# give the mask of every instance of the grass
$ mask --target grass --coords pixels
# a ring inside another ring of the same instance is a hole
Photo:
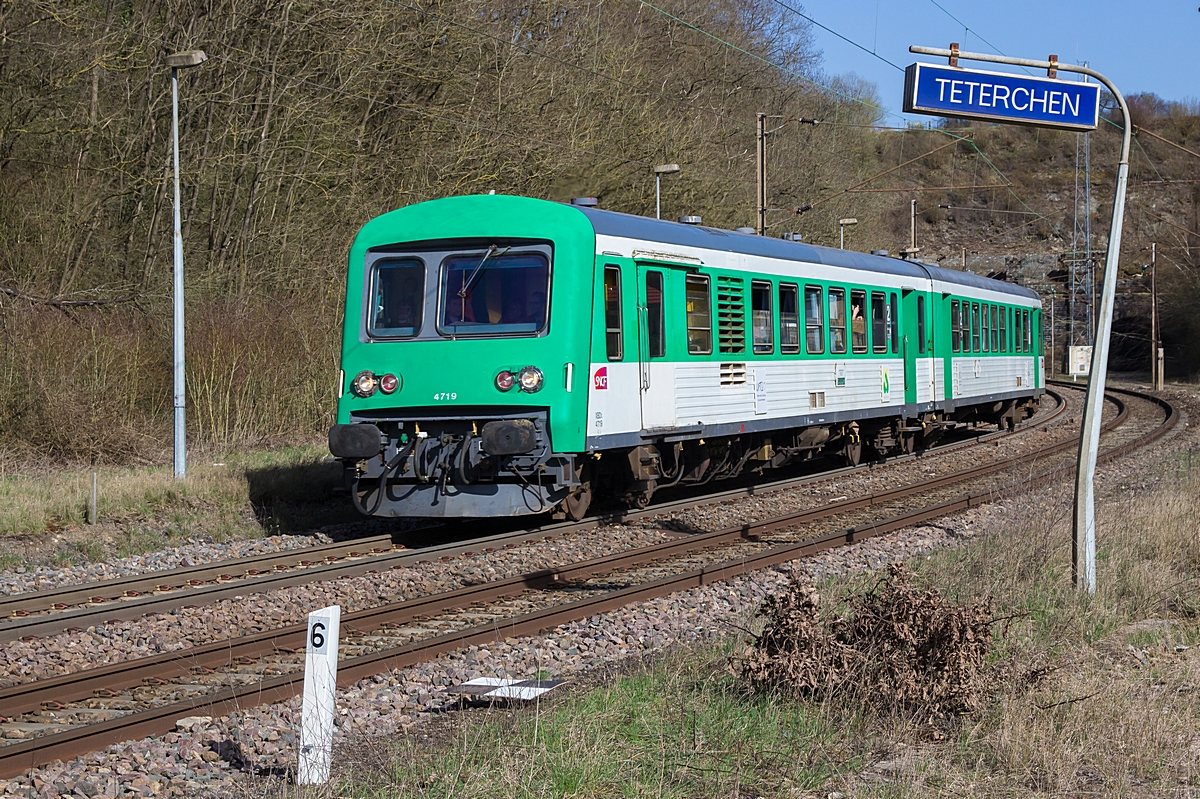
[[[845,730],[816,709],[748,694],[726,668],[723,653],[678,653],[649,668],[638,668],[596,689],[578,691],[547,705],[525,712],[481,711],[482,723],[464,727],[447,745],[431,748],[410,738],[396,743],[387,753],[388,766],[374,770],[369,778],[337,787],[337,795],[360,797],[512,797],[557,796],[636,797],[753,796],[813,788],[856,763],[855,756],[840,749]]]
[[[75,468],[36,475],[0,474],[0,550],[6,541],[62,540],[60,549],[47,555],[52,562],[94,561],[110,555],[122,556],[154,550],[185,537],[208,536],[216,540],[312,529],[327,524],[358,518],[345,496],[335,492],[341,481],[340,464],[329,462],[326,449],[313,445],[270,450],[192,453],[186,480],[176,480],[171,465],[143,467],[99,466],[97,472],[99,525],[88,528],[86,518],[92,469]],[[12,553],[0,554],[0,565],[16,565],[20,558]]]
[[[1151,796],[1200,794],[1200,474],[1181,460],[1163,461],[1159,485],[1100,503],[1098,515],[1100,549],[1099,590],[1091,596],[1075,591],[1070,581],[1070,485],[1029,495],[979,517],[985,534],[910,564],[917,581],[963,604],[993,595],[1002,624],[991,658],[1000,674],[994,696],[983,709],[947,725],[910,713],[881,711],[844,696],[817,702],[751,694],[724,665],[733,640],[724,651],[676,652],[588,690],[582,688],[539,708],[483,711],[437,722],[431,740],[404,735],[389,741],[356,742],[358,758],[319,795],[354,797],[634,797],[824,797],[833,791],[856,797]],[[874,581],[871,576],[832,581],[820,590],[834,602]]]

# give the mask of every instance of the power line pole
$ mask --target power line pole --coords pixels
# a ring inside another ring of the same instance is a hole
[[[756,225],[758,235],[765,235],[767,206],[766,199],[766,158],[765,151],[766,121],[767,115],[759,111],[756,115],[757,123],[757,158],[756,162],[757,170],[757,196]]]
[[[1152,345],[1151,352],[1152,359],[1151,370],[1151,378],[1152,390],[1157,391],[1163,390],[1162,361],[1159,340],[1157,305],[1156,268],[1156,243],[1152,243],[1151,276],[1151,341]]]

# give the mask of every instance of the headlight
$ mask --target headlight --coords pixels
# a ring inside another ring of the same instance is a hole
[[[379,387],[379,382],[373,373],[367,370],[364,370],[356,375],[351,384],[351,388],[354,394],[362,398],[366,398],[372,396]]]
[[[516,376],[511,372],[507,370],[503,370],[495,377],[495,385],[498,390],[507,392],[516,384]]]
[[[543,373],[537,367],[531,366],[526,366],[520,370],[517,378],[521,391],[529,393],[534,393],[538,391],[542,388],[544,381]]]
[[[401,383],[400,378],[396,375],[388,373],[383,376],[379,379],[379,389],[385,394],[392,394],[399,388]]]

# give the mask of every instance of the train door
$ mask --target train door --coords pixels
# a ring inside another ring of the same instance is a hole
[[[917,370],[916,363],[919,352],[923,348],[918,345],[918,328],[923,326],[918,319],[918,302],[919,292],[906,286],[902,291],[902,305],[900,315],[902,338],[902,354],[904,361],[904,401],[906,406],[917,402]]]
[[[642,426],[644,430],[661,429],[675,427],[674,369],[667,359],[667,309],[665,301],[670,274],[667,270],[638,263],[637,268],[638,355],[640,376],[639,386]]]

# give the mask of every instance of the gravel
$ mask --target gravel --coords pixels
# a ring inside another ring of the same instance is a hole
[[[335,745],[362,737],[413,732],[458,701],[445,688],[477,676],[528,676],[541,670],[555,676],[581,676],[631,657],[651,656],[664,647],[726,637],[747,622],[755,606],[800,573],[820,577],[865,571],[988,532],[1021,502],[1035,502],[1046,512],[1060,513],[1070,493],[1061,486],[1012,500],[993,503],[954,516],[807,559],[563,625],[546,635],[506,640],[457,652],[416,666],[375,676],[339,692]],[[295,763],[299,698],[282,703],[245,710],[218,719],[193,719],[186,730],[116,745],[67,763],[40,768],[0,786],[0,792],[26,797],[243,795],[265,791]],[[657,532],[632,526],[611,528],[537,547],[517,548],[482,556],[302,587],[284,600],[266,596],[299,620],[311,608],[332,600],[342,602],[344,613],[387,596],[387,601],[525,570],[537,561],[545,565],[643,544]],[[1151,486],[1164,471],[1162,465],[1198,449],[1197,433],[1190,423],[1200,412],[1196,390],[1176,389],[1166,392],[1185,412],[1175,432],[1148,449],[1097,471],[1101,503],[1117,502],[1130,491]],[[183,644],[184,638],[171,638],[170,627],[183,625],[169,616],[161,627],[153,619],[114,626],[78,650],[113,645],[116,636],[139,636],[145,643],[112,652],[136,656]],[[695,520],[708,529],[729,519],[782,512],[767,496],[720,506],[708,517]],[[37,676],[37,667],[72,669],[91,664],[56,658],[50,647],[35,648],[9,663],[10,674]],[[860,492],[880,475],[868,475],[859,483],[832,483],[817,490],[793,492],[821,505],[838,496]],[[224,629],[244,628],[245,601],[196,610]]]

